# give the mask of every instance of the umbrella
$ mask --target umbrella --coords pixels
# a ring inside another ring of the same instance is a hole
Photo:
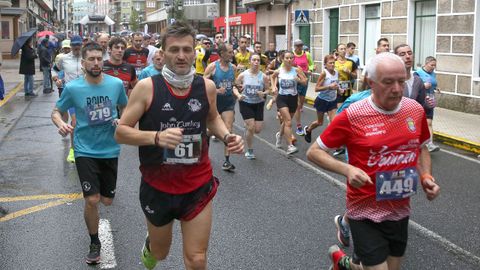
[[[34,36],[37,30],[38,29],[34,29],[27,32],[22,33],[15,41],[12,47],[11,52],[11,56],[13,57],[16,55],[26,42],[26,41]]]
[[[54,33],[50,31],[42,31],[38,33],[37,36],[38,37],[43,37],[47,35],[52,36],[54,35]]]

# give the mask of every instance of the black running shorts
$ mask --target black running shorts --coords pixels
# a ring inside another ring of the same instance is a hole
[[[289,95],[278,95],[276,99],[277,109],[280,109],[284,107],[288,107],[290,113],[295,113],[298,106],[298,95],[293,96]]]
[[[75,157],[75,162],[81,185],[83,193],[85,197],[100,193],[101,196],[110,198],[114,198],[116,190],[117,173],[118,163],[118,158],[103,159],[86,157]]]
[[[263,121],[264,117],[264,106],[265,102],[255,103],[254,104],[245,102],[244,101],[240,101],[239,103],[239,107],[241,115],[244,120],[250,119],[254,119],[256,121]]]
[[[142,209],[149,222],[158,227],[166,225],[175,219],[184,221],[188,221],[196,217],[215,196],[219,183],[217,178],[213,177],[210,181],[197,189],[189,193],[179,195],[162,192],[152,187],[144,181],[142,179],[141,183],[139,196]]]
[[[349,222],[353,240],[354,252],[358,257],[362,264],[366,266],[372,266],[377,265],[386,261],[388,256],[397,257],[402,257],[404,254],[406,249],[408,237],[408,226],[409,216],[399,221],[386,221],[378,223],[368,220],[355,220],[349,219]]]

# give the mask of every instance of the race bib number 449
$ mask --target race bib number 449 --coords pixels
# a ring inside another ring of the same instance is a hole
[[[113,108],[112,104],[110,100],[105,100],[104,102],[97,104],[91,104],[86,106],[86,111],[88,119],[89,125],[98,125],[102,124],[109,123],[112,121],[113,117]]]
[[[419,176],[415,167],[410,167],[405,169],[396,171],[385,171],[376,173],[376,201],[389,200],[398,200],[410,197],[415,194],[416,194],[418,181]]]
[[[193,164],[198,163],[200,158],[201,154],[202,141],[201,134],[195,134],[191,135],[183,135],[182,141],[177,145],[175,149],[164,149],[164,163],[169,164]]]

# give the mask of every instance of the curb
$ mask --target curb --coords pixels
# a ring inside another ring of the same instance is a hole
[[[435,131],[434,130],[433,135],[434,139],[442,143],[453,147],[459,149],[464,150],[478,154],[480,154],[480,144],[478,143],[473,142],[466,139],[454,136],[439,132]],[[312,105],[314,104],[314,99],[310,97],[306,97],[305,100],[307,104]]]
[[[0,101],[0,107],[1,107],[7,103],[12,97],[16,95],[18,91],[20,91],[23,85],[23,82],[19,82],[13,89],[9,91],[2,101]]]
[[[478,154],[480,154],[480,144],[461,138],[434,131],[433,134],[435,139],[443,143],[444,144],[452,146],[452,147],[472,152]]]

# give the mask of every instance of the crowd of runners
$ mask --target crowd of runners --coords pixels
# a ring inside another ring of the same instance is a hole
[[[182,22],[176,22],[167,28],[156,46],[151,37],[140,33],[133,33],[130,42],[121,37],[100,34],[92,41],[86,42],[78,35],[62,42],[61,51],[51,67],[51,78],[60,96],[52,113],[52,120],[62,136],[71,136],[71,148],[67,161],[75,163],[85,199],[84,216],[91,242],[86,260],[89,265],[100,262],[101,243],[98,236],[99,204],[111,205],[115,195],[120,143],[139,146],[141,182],[140,201],[147,222],[147,236],[140,256],[146,268],[152,269],[168,255],[172,239],[172,227],[175,219],[181,221],[185,269],[207,269],[207,253],[212,221],[212,201],[220,181],[214,177],[208,151],[211,140],[225,143],[223,170],[230,172],[236,171],[230,154],[243,154],[246,160],[255,160],[254,136],[262,131],[265,110],[277,109],[278,132],[271,135],[277,148],[285,148],[287,156],[297,153],[296,140],[301,137],[311,144],[306,156],[316,165],[345,176],[347,180],[347,211],[334,217],[340,248],[337,244],[328,249],[333,269],[399,269],[407,245],[410,198],[421,185],[429,201],[440,193],[431,171],[430,152],[439,150],[432,142],[431,128],[435,103],[432,92],[437,88],[434,70],[437,60],[428,56],[423,67],[413,71],[413,52],[408,44],[397,45],[391,54],[388,40],[383,38],[378,41],[375,55],[366,66],[361,77],[354,43],[338,44],[336,50],[323,58],[323,67],[317,69],[303,40],[294,40],[294,50],[276,51],[273,43],[266,52],[261,42],[252,42],[249,36],[240,36],[237,48],[225,42],[223,33],[216,33],[213,39],[197,35],[191,26]],[[315,79],[317,96],[314,103],[318,118],[310,123],[302,123],[302,111],[309,82]],[[233,127],[237,102],[245,127],[244,135],[235,135]],[[312,142],[312,130],[329,122],[325,130]],[[348,247],[352,241],[355,253],[348,257],[340,247]],[[334,157],[345,153],[345,162]]]

